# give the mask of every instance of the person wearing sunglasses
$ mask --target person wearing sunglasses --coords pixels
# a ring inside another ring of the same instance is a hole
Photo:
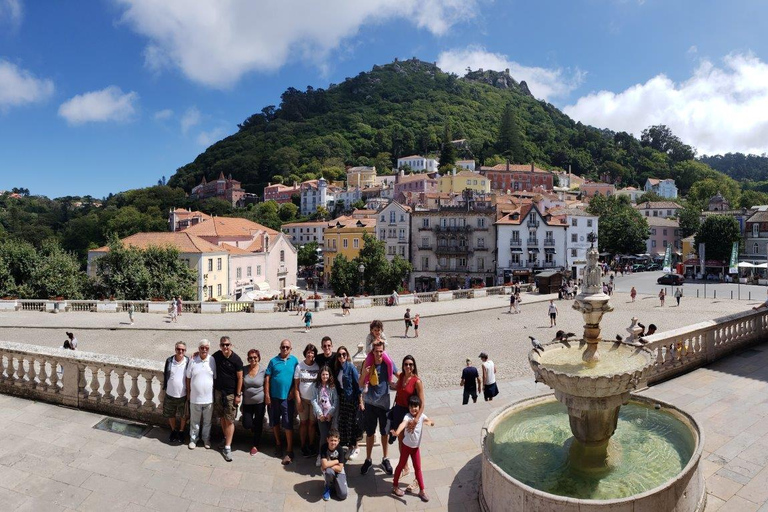
[[[282,458],[282,464],[287,465],[291,463],[294,457],[293,448],[293,422],[296,415],[294,399],[295,394],[294,379],[295,370],[299,363],[298,359],[291,354],[292,345],[290,340],[285,339],[280,342],[280,351],[278,355],[272,358],[268,364],[265,374],[265,399],[268,410],[269,421],[275,437],[277,457]],[[286,451],[284,452],[280,437],[280,426],[285,429]]]
[[[260,364],[260,352],[255,349],[250,349],[247,354],[248,366],[244,369],[243,384],[243,400],[241,406],[241,418],[243,427],[253,432],[253,440],[250,455],[254,456],[258,453],[262,436],[263,422],[266,410],[264,392],[265,370],[264,366]]]
[[[360,454],[356,444],[362,437],[362,430],[357,419],[357,414],[361,393],[359,382],[359,372],[351,361],[349,352],[344,346],[340,346],[337,351],[337,357],[335,370],[337,391],[339,396],[338,427],[340,434],[340,443],[348,449],[347,459],[353,460]]]
[[[162,409],[164,418],[168,419],[171,430],[169,441],[183,443],[187,412],[186,410],[187,392],[185,373],[189,363],[189,359],[186,354],[186,344],[182,341],[175,343],[175,354],[166,359],[164,371],[163,389],[165,393]],[[177,430],[177,417],[180,421]]]
[[[202,339],[199,344],[197,354],[190,361],[185,372],[190,406],[190,441],[188,446],[191,451],[196,447],[199,435],[201,435],[205,448],[210,450],[210,435],[214,395],[213,390],[213,385],[216,374],[216,363],[210,355],[210,342],[206,339]]]
[[[225,437],[222,449],[222,455],[226,461],[232,462],[231,444],[234,433],[234,424],[238,408],[242,400],[243,371],[244,367],[242,359],[233,351],[233,345],[228,335],[220,338],[220,350],[215,352],[212,356],[216,364],[217,373],[214,383],[214,409],[221,422],[221,427]]]

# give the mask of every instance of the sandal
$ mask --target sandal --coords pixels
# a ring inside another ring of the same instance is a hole
[[[406,477],[409,473],[410,475],[410,470],[409,466],[405,465],[401,473],[401,478]]]
[[[418,480],[415,479],[413,482],[406,487],[406,492],[410,493],[414,493],[419,487]]]
[[[429,501],[429,497],[426,492],[427,491],[421,491],[419,494],[420,499],[424,502],[428,502]]]
[[[393,487],[391,492],[392,492],[393,495],[400,497],[404,496],[404,491],[402,490],[398,487]]]

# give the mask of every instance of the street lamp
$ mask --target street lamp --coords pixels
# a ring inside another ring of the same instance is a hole
[[[361,296],[364,292],[364,277],[365,265],[361,263],[358,267],[359,273],[360,273],[361,285]]]

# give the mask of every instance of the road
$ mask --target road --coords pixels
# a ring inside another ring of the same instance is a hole
[[[686,280],[683,286],[684,296],[689,297],[728,299],[747,301],[761,301],[765,299],[768,287],[761,285],[741,285],[734,283],[721,283],[709,281],[694,281]],[[656,280],[665,273],[660,271],[640,272],[623,276],[616,276],[615,283],[617,292],[629,292],[633,285],[639,294],[646,294],[657,295],[661,287],[666,288],[668,297],[672,297],[676,287],[656,284]]]

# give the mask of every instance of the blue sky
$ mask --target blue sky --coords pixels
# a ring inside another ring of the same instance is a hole
[[[265,106],[279,103],[279,95],[288,87],[326,87],[398,57],[435,61],[445,70],[462,74],[466,68],[510,69],[514,78],[526,81],[535,96],[553,103],[573,118],[592,125],[640,134],[649,125],[664,123],[702,155],[735,151],[765,153],[768,135],[768,3],[751,0],[545,0],[385,0],[308,2],[304,0],[100,0],[73,2],[0,0],[0,190],[19,186],[49,197],[89,194],[98,197],[128,189],[149,186],[189,162],[213,142],[237,130],[236,125]]]

